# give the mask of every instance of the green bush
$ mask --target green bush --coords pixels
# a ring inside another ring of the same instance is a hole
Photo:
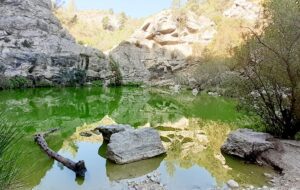
[[[274,0],[266,3],[266,18],[272,18],[272,21],[264,31],[264,35],[260,35],[251,29],[252,36],[247,38],[247,43],[236,52],[236,57],[240,66],[241,74],[244,80],[241,80],[240,88],[236,88],[240,94],[241,105],[247,110],[258,115],[265,123],[267,131],[275,136],[282,138],[293,139],[300,130],[300,63],[300,59],[299,55],[300,49],[300,29],[299,31],[300,20],[295,20],[295,18],[300,18],[299,3],[294,0]]]
[[[4,119],[3,114],[0,114],[0,168],[0,190],[3,190],[16,189],[17,180],[18,176],[17,177],[18,172],[17,165],[17,160],[19,152],[17,152],[13,150],[17,150],[13,148],[21,137],[21,134],[17,127]]]
[[[16,76],[9,78],[4,76],[0,76],[0,88],[1,90],[10,89],[24,88],[28,88],[33,87],[32,81],[23,76]]]
[[[103,85],[103,81],[101,80],[94,80],[96,81],[92,81],[92,86],[95,87],[102,87]]]
[[[81,69],[74,68],[70,70],[68,69],[61,69],[58,75],[54,80],[55,83],[59,85],[66,86],[72,86],[81,85],[81,86],[85,84],[86,80],[86,71]]]

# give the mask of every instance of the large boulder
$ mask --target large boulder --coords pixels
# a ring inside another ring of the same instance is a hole
[[[255,132],[249,129],[238,129],[238,130],[231,133],[229,135],[225,143],[221,148],[222,152],[231,155],[235,156],[251,161],[256,161],[256,160],[261,153],[270,149],[274,149],[275,148],[273,143],[267,140],[274,138],[269,134],[267,133]]]
[[[113,134],[110,139],[110,142],[107,147],[107,158],[112,161],[118,164],[124,164],[133,162],[150,158],[166,153],[166,151],[162,144],[159,133],[155,129],[149,128],[143,128],[145,129],[129,130]]]
[[[116,125],[100,126],[95,129],[98,130],[101,134],[102,132],[103,139],[107,141],[110,141],[111,135],[117,133],[122,132],[126,130],[132,130],[133,128],[132,126],[128,125],[122,125],[118,124],[120,125]]]
[[[23,76],[33,80],[36,85],[43,83],[58,83],[68,81],[67,77],[71,78],[75,76],[79,73],[84,73],[88,80],[110,80],[113,76],[108,58],[100,51],[77,44],[74,38],[65,31],[58,20],[52,12],[51,4],[51,0],[2,0],[0,8],[0,75],[6,77]]]

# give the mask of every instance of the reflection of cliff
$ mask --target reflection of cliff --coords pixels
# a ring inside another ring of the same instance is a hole
[[[199,119],[191,119],[183,118],[176,122],[170,122],[159,124],[157,129],[160,129],[160,133],[163,141],[168,150],[165,160],[168,173],[172,176],[177,171],[175,166],[179,166],[182,168],[188,169],[196,165],[204,168],[211,173],[211,174],[216,180],[217,184],[222,186],[225,183],[230,179],[238,179],[239,183],[243,184],[247,183],[252,184],[264,184],[263,171],[264,171],[261,167],[246,165],[241,162],[234,161],[227,159],[226,161],[221,153],[220,148],[224,142],[226,137],[230,130],[230,125],[222,123],[210,121],[206,121]],[[249,173],[249,167],[250,169],[257,172]],[[229,164],[227,164],[227,160],[230,160]]]
[[[190,118],[199,118],[207,120],[219,121],[226,122],[231,122],[236,120],[241,114],[236,111],[235,106],[235,102],[221,97],[215,97],[204,95],[192,96],[192,93],[189,91],[181,91],[180,93],[176,93],[168,91],[157,90],[151,93],[152,101],[154,98],[159,101],[168,101],[177,106],[177,113],[179,113],[183,116]]]
[[[134,88],[123,89],[123,95],[121,99],[117,109],[112,113],[111,117],[115,119],[117,123],[130,124],[136,127],[150,123],[151,125],[168,121],[173,121],[182,117],[182,112],[180,111],[184,108],[178,107],[175,101],[171,101],[167,98],[163,98],[157,97],[155,92],[151,90],[140,89]]]
[[[68,88],[64,89],[30,89],[25,91],[3,92],[0,98],[0,108],[7,108],[7,117],[13,120],[17,117],[20,123],[30,122],[37,129],[53,128],[60,127],[73,128],[82,124],[82,120],[85,122],[91,122],[98,120],[111,113],[115,110],[122,95],[122,88],[116,88],[104,89],[100,88]]]

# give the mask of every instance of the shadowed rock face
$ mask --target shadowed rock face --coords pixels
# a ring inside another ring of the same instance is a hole
[[[86,73],[88,80],[102,79],[105,80],[111,79],[112,75],[108,60],[104,54],[97,50],[76,44],[74,39],[68,32],[64,30],[59,22],[53,14],[51,8],[51,0],[2,0],[0,8],[0,58],[1,74],[8,77],[19,75],[27,77],[38,81],[43,80],[51,83],[58,80],[62,72],[67,72],[73,69],[84,71]]]

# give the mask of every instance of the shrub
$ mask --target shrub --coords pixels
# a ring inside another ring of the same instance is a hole
[[[241,95],[241,105],[249,111],[253,112],[259,115],[266,125],[266,130],[278,137],[291,139],[295,138],[296,133],[300,131],[300,63],[300,59],[299,55],[300,49],[300,29],[299,31],[300,20],[294,18],[300,18],[299,4],[294,0],[288,0],[284,1],[278,0],[274,0],[265,5],[269,11],[266,11],[267,17],[271,15],[273,21],[265,31],[264,35],[260,36],[250,28],[252,35],[244,46],[237,51],[237,58],[242,70],[241,74],[244,79],[240,85],[239,91]]]
[[[33,85],[32,81],[23,76],[16,76],[9,78],[4,76],[0,76],[0,89],[2,90],[9,89],[26,88],[33,87]]]
[[[81,69],[74,68],[72,69],[61,69],[58,75],[54,80],[54,82],[60,85],[65,86],[69,86],[84,85],[86,81],[86,71]]]
[[[32,47],[34,43],[32,43],[34,42],[29,40],[25,40],[21,43],[23,47],[30,48]]]
[[[18,172],[17,165],[17,161],[18,155],[20,152],[13,151],[14,147],[17,142],[21,137],[21,134],[17,127],[4,119],[3,114],[0,114],[0,168],[0,190],[3,190],[16,189],[17,181],[17,176]]]
[[[92,81],[92,86],[95,87],[102,87],[103,85],[103,81],[101,80],[94,80],[96,81]]]

